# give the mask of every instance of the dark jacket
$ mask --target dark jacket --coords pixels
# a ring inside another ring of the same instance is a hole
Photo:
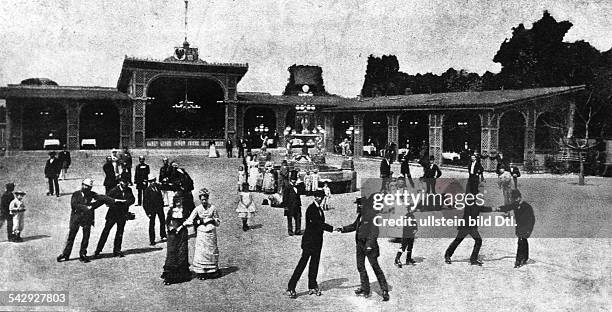
[[[382,159],[380,165],[380,177],[383,178],[387,178],[391,177],[391,169],[390,162],[386,159]]]
[[[285,216],[301,216],[301,201],[300,196],[294,189],[294,185],[287,185],[283,191],[283,207],[285,207]]]
[[[512,166],[510,170],[510,174],[514,177],[516,174],[516,177],[520,177],[521,175],[519,168],[515,166]]]
[[[506,212],[514,209],[514,215],[516,224],[515,233],[517,237],[524,238],[528,238],[531,234],[533,230],[535,222],[535,217],[532,206],[526,202],[523,201],[519,204],[514,203],[500,207],[500,211]]]
[[[125,152],[121,157],[121,162],[124,167],[132,169],[132,157],[130,153],[129,152]]]
[[[410,172],[410,168],[409,163],[407,160],[401,162],[400,173],[409,177],[411,176]]]
[[[474,173],[473,174],[470,172],[472,164],[472,162],[469,163],[467,167],[468,173],[470,178],[472,178],[475,176],[480,176],[483,174],[484,170],[484,169],[480,161],[476,160],[475,162],[476,162],[474,169]]]
[[[505,158],[501,158],[497,157],[498,158],[492,158],[496,160],[497,160],[496,171],[497,175],[501,174],[500,171],[501,168],[504,168],[506,172],[510,170],[510,166],[508,162]]]
[[[229,150],[233,148],[233,144],[231,140],[227,140],[226,143],[225,147],[226,147],[227,150]]]
[[[71,164],[71,156],[69,151],[60,151],[58,155],[58,159],[60,162],[62,166],[62,168],[68,169]]]
[[[13,193],[11,192],[5,191],[2,195],[0,201],[0,216],[6,219],[9,215],[9,206],[11,201],[15,198]]]
[[[134,178],[134,182],[136,185],[137,189],[145,189],[147,185],[147,179],[150,172],[150,168],[148,164],[140,164],[140,163],[136,166],[135,171]]]
[[[169,182],[172,172],[172,167],[168,164],[166,164],[162,166],[159,171],[159,177],[158,181],[161,183],[164,183]]]
[[[356,219],[352,224],[348,225],[342,227],[341,232],[346,233],[356,231],[355,237],[357,244],[365,244],[365,248],[372,248],[378,255],[378,247],[377,240],[379,232],[379,228],[373,223],[373,218],[377,215],[371,207],[370,208],[361,213],[359,213]]]
[[[109,207],[114,204],[114,200],[110,197],[92,192],[87,196],[81,191],[77,191],[72,194],[71,201],[71,209],[70,224],[77,224],[81,226],[89,226],[94,225],[95,216],[93,210],[105,204]],[[95,202],[91,201],[95,200]]]
[[[128,187],[122,190],[119,185],[109,191],[108,196],[114,199],[123,199],[127,201],[124,203],[115,203],[109,206],[108,211],[106,215],[106,220],[113,221],[127,220],[128,208],[135,202],[135,198],[133,195],[132,190]]]
[[[309,205],[306,211],[305,219],[306,223],[306,227],[302,237],[301,249],[319,251],[320,251],[322,247],[323,241],[323,231],[333,232],[333,227],[330,225],[325,223],[325,216],[323,210],[314,202]]]
[[[152,183],[144,190],[143,201],[143,209],[147,215],[157,215],[157,213],[161,211],[163,214],[163,209],[164,203],[163,196],[157,184]]]
[[[105,174],[105,178],[103,184],[106,187],[113,187],[117,185],[116,175],[114,169],[112,162],[106,162],[103,166],[103,170]]]
[[[478,217],[481,211],[482,207],[475,204],[471,204],[473,205],[466,205],[464,209],[463,219],[465,220],[465,225],[463,226],[458,226],[458,229],[473,229],[478,227],[476,226],[470,226],[470,219],[473,220],[477,220]],[[477,221],[472,221],[475,222]]]
[[[433,166],[430,166],[430,163],[426,163],[423,169],[424,171],[423,179],[424,178],[439,178],[442,174],[441,170],[439,168],[436,164],[433,164]]]
[[[44,173],[45,173],[45,177],[50,178],[58,177],[60,173],[61,169],[61,163],[57,158],[53,158],[53,162],[52,163],[50,158],[46,162]]]

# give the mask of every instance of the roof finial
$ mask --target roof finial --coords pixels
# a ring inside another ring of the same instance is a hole
[[[185,38],[184,42],[187,43],[187,39],[188,23],[188,0],[184,0],[185,4],[185,32],[184,36]]]

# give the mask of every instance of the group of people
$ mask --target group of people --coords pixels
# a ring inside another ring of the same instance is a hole
[[[49,158],[45,163],[44,173],[45,177],[48,181],[48,189],[47,196],[54,196],[60,197],[59,179],[63,180],[66,179],[66,175],[69,168],[71,164],[71,156],[64,144],[64,148],[59,154],[54,151],[48,152]]]

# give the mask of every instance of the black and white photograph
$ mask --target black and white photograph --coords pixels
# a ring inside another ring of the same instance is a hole
[[[612,311],[612,2],[575,0],[331,0],[19,0],[0,1],[0,311]]]

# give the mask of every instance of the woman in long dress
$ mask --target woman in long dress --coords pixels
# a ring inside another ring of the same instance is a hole
[[[189,212],[183,205],[183,193],[177,192],[173,199],[173,205],[168,211],[166,219],[167,233],[167,249],[166,259],[161,277],[166,285],[188,281],[191,277],[191,273],[189,269],[188,254],[188,232],[186,228],[182,226]]]
[[[271,162],[266,162],[265,169],[265,173],[263,179],[263,189],[264,193],[269,194],[271,194],[275,192],[275,181],[274,174],[272,170],[273,166]]]
[[[217,158],[219,157],[217,153],[215,143],[214,141],[210,141],[209,144],[209,158]]]
[[[219,269],[218,265],[219,253],[217,242],[217,236],[216,229],[220,223],[219,216],[215,206],[208,202],[209,196],[209,191],[204,188],[199,191],[199,196],[201,204],[197,206],[182,225],[188,226],[193,225],[196,218],[198,218],[200,225],[196,227],[196,237],[194,253],[192,264],[192,269],[196,274],[199,279],[204,279],[208,277],[215,277],[219,276]]]
[[[258,165],[259,163],[255,160],[251,160],[253,161],[248,161],[248,178],[249,190],[252,191],[256,191],[257,189],[257,184],[259,177],[259,170]]]

